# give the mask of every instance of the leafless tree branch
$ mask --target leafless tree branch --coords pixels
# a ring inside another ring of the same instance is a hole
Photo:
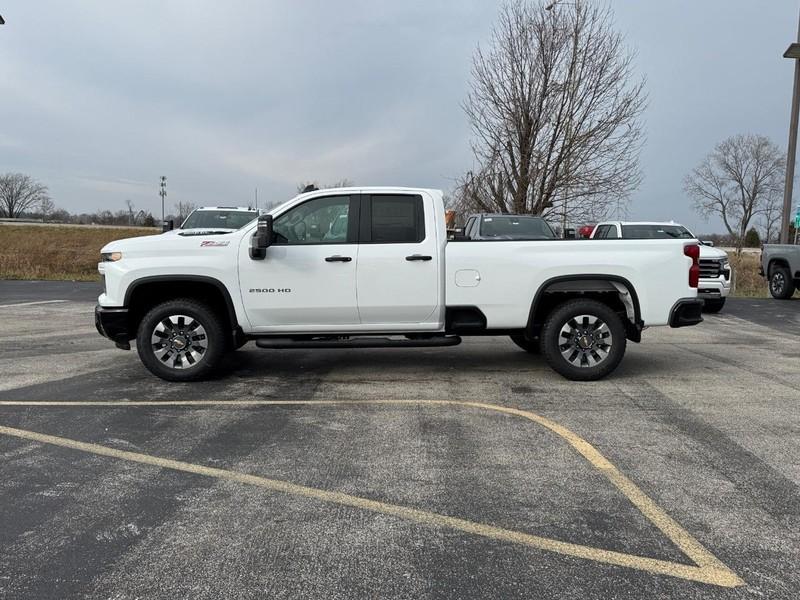
[[[707,218],[712,215],[719,216],[731,236],[737,240],[737,252],[741,251],[746,232],[754,218],[769,213],[767,233],[768,238],[775,224],[774,205],[782,192],[785,157],[777,146],[765,136],[750,134],[740,134],[722,141],[684,178],[684,190],[693,199],[695,211]]]
[[[7,173],[0,176],[0,214],[9,218],[17,218],[25,211],[37,205],[43,205],[44,201],[49,198],[48,188],[31,177],[21,173]]]
[[[644,81],[633,78],[633,54],[625,47],[623,37],[613,29],[611,9],[581,0],[546,10],[543,3],[530,0],[511,0],[501,8],[487,48],[478,47],[473,58],[471,89],[463,105],[473,131],[473,151],[480,168],[461,177],[455,195],[466,210],[482,210],[564,216],[570,221],[603,217],[626,202],[629,195],[642,182],[638,162],[643,136],[640,118],[646,104]]]

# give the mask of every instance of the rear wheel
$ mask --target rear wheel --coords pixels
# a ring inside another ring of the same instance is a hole
[[[219,318],[215,312],[205,304],[189,299],[176,299],[157,305],[146,314],[140,323],[137,334],[137,351],[143,364],[152,374],[169,381],[192,381],[206,378],[219,363],[228,348],[229,343]]]
[[[776,266],[772,268],[769,281],[769,289],[772,296],[777,299],[790,299],[794,293],[794,284],[789,268],[782,266]]]
[[[719,299],[705,300],[704,303],[703,312],[710,313],[717,313],[721,311],[725,304],[726,299],[724,298]]]
[[[510,336],[510,339],[520,348],[531,354],[540,354],[540,349],[538,340],[530,340],[522,334],[515,334]]]
[[[607,305],[591,299],[579,299],[566,302],[553,310],[547,318],[542,329],[540,341],[541,350],[551,368],[569,380],[586,381],[601,379],[616,368],[624,355],[627,342],[625,328],[621,317]]]

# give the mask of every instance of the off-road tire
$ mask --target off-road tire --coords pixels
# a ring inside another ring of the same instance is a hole
[[[142,362],[147,369],[159,378],[169,381],[196,381],[206,378],[213,373],[226,353],[231,348],[231,341],[225,330],[223,321],[217,313],[206,304],[193,299],[182,298],[167,301],[157,305],[147,312],[139,324],[136,341],[137,351]],[[166,332],[165,343],[170,343],[173,332],[175,339],[171,342],[184,344],[181,350],[170,349],[160,358],[156,354],[165,350],[156,348],[158,337]],[[193,339],[192,332],[187,330],[195,323],[194,331],[202,330],[203,340]],[[182,355],[185,359],[176,361],[175,355]],[[207,344],[201,354],[199,351],[202,343]],[[178,321],[183,324],[170,322],[171,317]],[[171,366],[180,361],[182,367]],[[157,335],[156,328],[162,329]],[[187,318],[177,320],[178,316]],[[181,332],[186,333],[188,337],[184,337]]]
[[[556,307],[547,317],[543,326],[540,338],[540,348],[548,364],[558,373],[570,380],[579,381],[591,381],[603,378],[616,368],[624,355],[627,343],[625,326],[621,316],[607,305],[593,299],[574,299]],[[586,348],[579,346],[581,340],[591,339],[591,345]],[[606,351],[602,347],[602,340],[611,340]],[[576,317],[580,317],[581,323],[575,322]],[[588,324],[584,327],[584,315]],[[589,335],[582,335],[582,331],[587,331]],[[575,329],[570,323],[580,326]],[[602,357],[599,361],[593,355]],[[583,360],[590,364],[583,365]],[[577,351],[577,357],[572,357]]]
[[[782,266],[775,266],[770,270],[769,285],[769,290],[774,299],[788,299],[793,296],[795,289],[794,282],[789,268]]]

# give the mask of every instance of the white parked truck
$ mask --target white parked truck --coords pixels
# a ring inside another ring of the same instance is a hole
[[[171,381],[199,380],[210,373],[226,353],[249,341],[268,349],[355,347],[423,347],[456,345],[463,336],[508,336],[525,351],[542,353],[552,368],[570,380],[597,380],[614,370],[624,355],[627,340],[639,342],[643,327],[661,325],[680,327],[701,322],[702,300],[697,297],[699,246],[695,240],[669,239],[602,241],[537,240],[447,241],[442,193],[436,189],[394,188],[341,188],[303,193],[235,232],[193,236],[148,236],[115,241],[103,247],[99,267],[105,286],[94,315],[99,332],[126,350],[134,338],[141,361],[155,375]]]
[[[722,309],[732,290],[732,269],[726,252],[711,246],[709,241],[701,244],[699,257],[700,275],[697,295],[705,301],[703,312],[716,313]],[[695,235],[684,226],[673,222],[634,222],[606,221],[595,226],[589,239],[626,239],[637,240],[658,238],[669,239],[682,239],[686,240],[697,239]]]
[[[173,229],[174,222],[170,221],[165,224],[164,232],[173,235],[195,235],[207,232],[220,232],[225,233],[237,230],[258,217],[258,211],[252,208],[225,206],[216,206],[212,207],[200,207],[192,211],[177,229]]]

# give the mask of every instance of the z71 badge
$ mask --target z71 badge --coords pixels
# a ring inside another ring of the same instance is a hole
[[[208,240],[206,241],[202,241],[200,245],[202,247],[221,247],[228,246],[230,242],[228,241],[216,241]]]

